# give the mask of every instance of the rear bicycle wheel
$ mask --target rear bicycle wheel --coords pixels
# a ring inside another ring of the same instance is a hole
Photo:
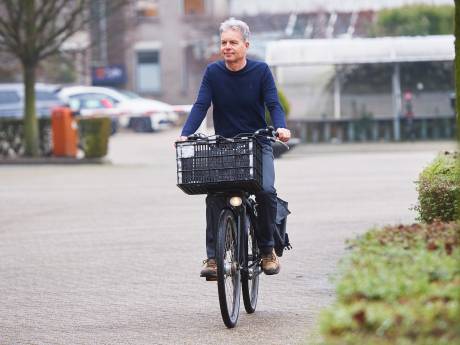
[[[258,297],[259,279],[261,272],[258,247],[254,229],[251,222],[249,220],[247,233],[245,235],[244,245],[245,267],[246,268],[242,273],[242,290],[244,306],[247,313],[254,313],[256,309]]]
[[[226,208],[221,214],[218,227],[216,249],[217,277],[218,292],[221,314],[225,325],[229,328],[233,328],[237,322],[239,314],[241,286],[239,261],[237,255],[238,251],[237,248],[239,241],[237,237],[237,228],[235,218],[233,212]]]

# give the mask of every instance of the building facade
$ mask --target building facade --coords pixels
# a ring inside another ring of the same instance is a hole
[[[99,14],[106,11],[106,16],[97,15],[91,27],[93,77],[95,69],[109,67],[107,74],[121,70],[118,74],[124,76],[111,85],[133,91],[142,95],[177,105],[194,103],[206,64],[219,58],[219,24],[230,16],[234,16],[247,22],[251,29],[251,40],[250,57],[264,60],[268,42],[283,39],[307,40],[367,37],[370,24],[375,20],[377,10],[385,5],[389,7],[412,3],[409,1],[400,0],[389,1],[379,7],[371,6],[371,1],[325,1],[322,7],[318,2],[307,6],[306,2],[273,0],[269,1],[219,0],[128,0],[122,10],[111,13],[107,12],[109,0],[92,0],[92,10]],[[340,82],[334,75],[334,70],[317,67],[299,68],[280,73],[274,69],[275,77],[291,104],[291,118],[324,118],[335,117],[334,81]],[[368,70],[360,68],[357,72],[347,74],[352,81],[343,81],[340,117],[356,117],[370,113],[377,117],[392,116],[391,90],[376,90],[375,85],[390,85],[391,74],[375,71],[365,76],[365,81],[371,76],[383,75],[383,81],[363,83],[359,76]],[[431,88],[429,83],[413,76],[421,73],[406,73],[407,68],[403,66],[401,71],[403,91],[414,92],[414,108],[418,116],[450,113],[448,98],[452,80],[436,78],[447,85],[445,90],[439,90],[438,83]],[[444,68],[435,68],[435,76],[446,69],[448,75],[451,64]],[[362,85],[370,86],[363,92]],[[428,70],[423,66],[417,70]]]
[[[92,37],[96,39],[93,48],[93,68],[108,66],[121,66],[124,77],[116,84],[111,86],[119,87],[134,91],[144,96],[153,98],[173,104],[189,104],[193,102],[206,64],[216,58],[215,53],[218,46],[218,25],[228,17],[228,0],[131,0],[122,10],[107,16],[104,24],[99,21],[92,25]],[[98,5],[108,0],[94,0]],[[215,48],[209,49],[214,44]]]

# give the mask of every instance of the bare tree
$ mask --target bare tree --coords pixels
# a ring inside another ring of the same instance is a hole
[[[29,156],[38,156],[38,124],[35,112],[35,76],[37,67],[40,61],[58,52],[63,42],[80,30],[90,21],[89,7],[91,0],[0,0],[0,48],[12,54],[20,61],[22,66],[25,91],[24,121],[25,143],[25,154]],[[128,1],[118,0],[105,1],[110,4],[112,12]]]

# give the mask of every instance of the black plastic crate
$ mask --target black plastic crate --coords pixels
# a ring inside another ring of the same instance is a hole
[[[231,141],[214,140],[208,141],[189,141],[177,143],[176,148],[177,174],[177,184],[186,194],[205,194],[218,191],[228,191],[243,190],[252,193],[262,190],[262,157],[261,146],[254,138],[238,138]]]

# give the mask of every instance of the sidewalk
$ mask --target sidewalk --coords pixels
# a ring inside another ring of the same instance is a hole
[[[261,277],[258,307],[254,314],[247,315],[242,307],[237,328],[227,330],[221,319],[216,285],[199,278],[201,262],[205,255],[204,196],[187,196],[176,187],[176,167],[174,143],[179,131],[168,131],[160,133],[115,135],[111,140],[108,159],[112,164],[14,166],[0,167],[0,344],[112,344],[212,345],[219,344],[246,345],[303,345],[314,331],[318,313],[335,299],[332,278],[345,251],[345,240],[381,224],[412,223],[416,214],[408,208],[416,202],[415,181],[421,169],[433,159],[437,151],[447,149],[448,143],[433,143],[427,146],[397,144],[369,145],[301,145],[276,161],[276,186],[280,197],[287,200],[292,213],[288,218],[287,227],[293,249],[282,256],[280,275]]]

